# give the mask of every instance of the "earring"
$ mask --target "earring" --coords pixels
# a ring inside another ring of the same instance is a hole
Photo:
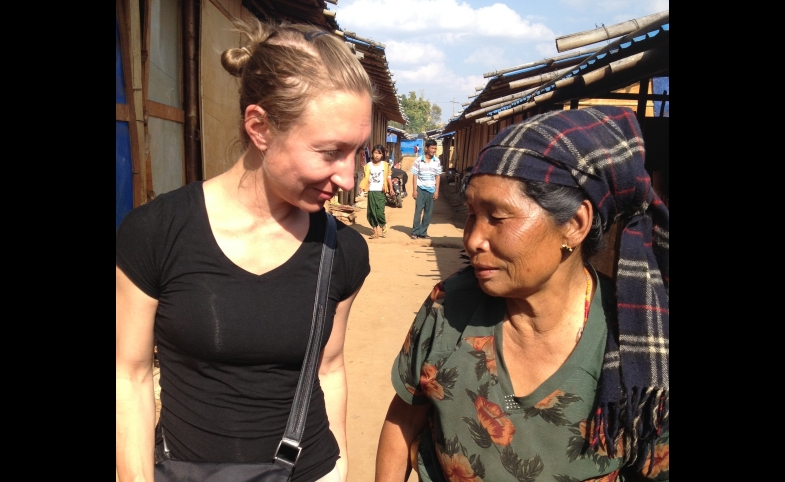
[[[562,244],[561,247],[562,250],[568,252],[566,253],[571,253],[573,252],[574,248],[569,247],[565,244]]]

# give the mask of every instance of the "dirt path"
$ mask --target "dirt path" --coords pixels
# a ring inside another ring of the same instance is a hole
[[[386,214],[390,232],[386,238],[369,240],[371,272],[355,302],[350,315],[345,349],[349,394],[347,421],[350,468],[349,482],[365,482],[373,480],[378,439],[386,412],[394,393],[390,379],[391,367],[415,315],[435,284],[465,265],[465,260],[461,258],[463,224],[466,210],[453,211],[450,202],[457,203],[458,197],[450,194],[454,187],[444,184],[441,190],[442,194],[435,204],[428,240],[411,240],[409,236],[413,220],[414,202],[411,196],[406,197],[401,209],[386,207]],[[365,209],[357,212],[357,223],[352,227],[367,237],[373,233],[367,221]],[[413,158],[404,158],[403,166],[408,173]],[[411,192],[411,178],[407,188]],[[413,475],[409,481],[418,480]]]

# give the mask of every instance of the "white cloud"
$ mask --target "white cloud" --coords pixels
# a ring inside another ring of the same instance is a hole
[[[539,55],[540,54],[544,58],[551,56],[555,56],[558,53],[554,42],[540,43],[536,44],[535,49]]]
[[[542,23],[533,23],[521,17],[518,13],[501,3],[475,9],[466,3],[455,0],[358,0],[349,5],[343,6],[339,9],[336,19],[341,26],[350,30],[376,31],[383,32],[400,32],[415,33],[420,32],[424,35],[436,34],[440,36],[453,34],[452,41],[467,35],[474,35],[529,40],[541,40],[553,37],[553,32]],[[368,34],[373,38],[380,36]]]
[[[484,66],[502,68],[510,62],[504,58],[504,49],[498,47],[492,46],[490,47],[486,47],[475,50],[472,54],[465,58],[463,62],[469,64],[478,64]]]
[[[484,86],[487,81],[482,75],[459,76],[442,62],[439,62],[408,70],[396,70],[395,77],[400,95],[412,91],[427,90],[427,96],[434,100],[445,91],[453,92],[458,91],[464,97],[476,93],[475,87]],[[414,84],[422,87],[415,88],[407,87]]]
[[[628,0],[560,0],[560,2],[570,8],[582,11],[590,9],[595,10],[599,10],[607,12],[612,12],[628,8],[631,2]]]
[[[388,62],[395,65],[404,64],[420,64],[432,62],[443,62],[445,59],[445,53],[440,49],[430,44],[411,42],[388,41],[386,44],[385,53]]]

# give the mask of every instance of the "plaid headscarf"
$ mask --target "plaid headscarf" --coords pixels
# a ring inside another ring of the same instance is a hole
[[[480,153],[471,174],[492,174],[581,188],[601,218],[605,233],[616,220],[621,221],[620,253],[616,274],[618,324],[612,323],[609,330],[599,387],[591,444],[596,448],[603,430],[609,455],[613,457],[618,439],[623,436],[627,463],[641,469],[646,459],[653,457],[655,439],[669,424],[669,211],[652,189],[649,176],[644,168],[644,143],[634,112],[627,108],[601,106],[578,110],[555,111],[532,117],[499,133]]]

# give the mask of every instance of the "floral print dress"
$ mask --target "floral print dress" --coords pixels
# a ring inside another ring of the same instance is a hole
[[[442,482],[516,481],[520,482],[551,481],[566,482],[592,480],[619,481],[640,479],[641,473],[631,474],[628,467],[622,470],[623,457],[609,458],[603,436],[596,451],[589,447],[591,412],[603,360],[607,328],[606,313],[612,313],[614,287],[610,281],[601,278],[591,306],[586,328],[576,348],[560,369],[528,396],[515,397],[502,352],[502,329],[506,307],[504,299],[489,296],[480,290],[472,269],[468,268],[436,286],[418,313],[392,369],[392,381],[397,394],[409,404],[419,405],[431,402],[428,427],[420,437],[417,452],[417,469],[422,481]],[[669,480],[669,434],[664,433],[656,444],[654,461],[646,463],[643,472],[646,479]],[[624,454],[620,439],[617,454]]]

